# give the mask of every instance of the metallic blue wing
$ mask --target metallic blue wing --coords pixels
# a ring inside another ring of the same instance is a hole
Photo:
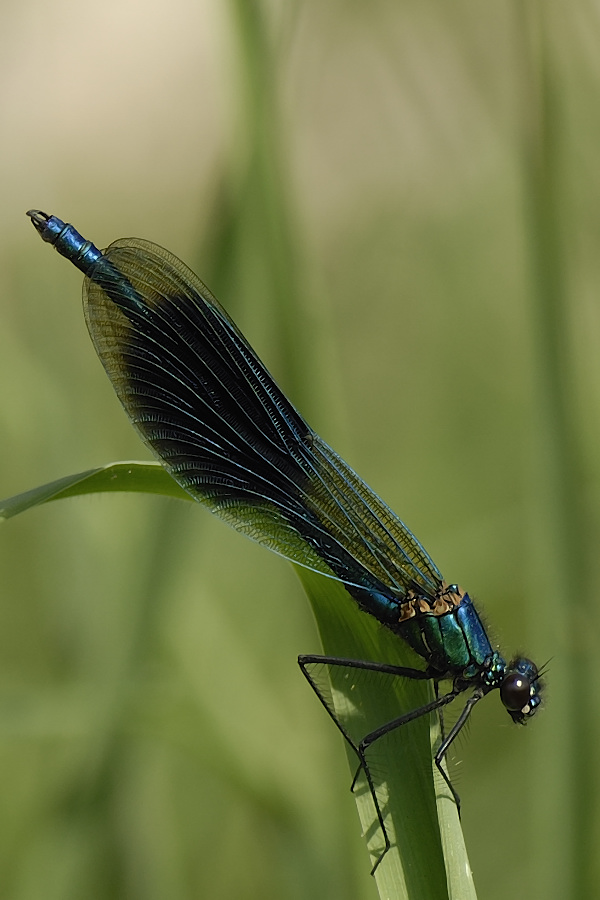
[[[425,550],[402,522],[358,476],[313,431],[285,397],[230,318],[198,277],[173,255],[159,246],[135,238],[115,241],[90,270],[84,284],[84,307],[91,337],[122,404],[147,445],[186,491],[238,530],[294,562],[362,588],[380,589],[382,585],[401,601],[411,586],[433,596],[443,578]]]

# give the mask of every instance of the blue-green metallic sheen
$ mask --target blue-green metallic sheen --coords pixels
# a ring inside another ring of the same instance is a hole
[[[388,731],[445,706],[468,689],[471,693],[453,729],[443,738],[434,760],[458,800],[441,762],[478,700],[496,688],[512,720],[523,725],[540,706],[542,685],[537,667],[528,658],[505,659],[493,648],[470,596],[455,584],[446,582],[428,553],[403,522],[313,430],[289,402],[229,316],[198,277],[166,249],[139,239],[117,240],[102,252],[62,220],[33,209],[28,214],[40,236],[85,273],[84,308],[91,339],[121,402],[142,439],[186,492],[241,532],[292,561],[341,582],[362,610],[409,644],[424,662],[424,669],[395,668],[384,663],[303,656],[299,660],[302,670],[355,752],[367,779],[387,848],[389,843],[366,750]],[[356,742],[339,719],[331,688],[312,675],[314,666],[383,672],[405,678],[434,680],[437,698],[425,706],[402,715]],[[451,681],[451,688],[442,696],[437,692],[441,681]]]

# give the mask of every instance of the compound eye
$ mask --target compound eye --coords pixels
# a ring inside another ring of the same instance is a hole
[[[512,673],[505,678],[500,689],[501,700],[508,711],[521,711],[530,702],[530,680],[526,677],[518,673]]]

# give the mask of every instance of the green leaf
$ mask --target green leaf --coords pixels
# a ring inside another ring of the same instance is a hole
[[[475,892],[455,804],[432,764],[432,748],[440,738],[436,717],[423,717],[410,725],[395,731],[377,743],[377,765],[385,775],[385,819],[392,846],[377,869],[375,877],[381,898],[394,900],[475,900]],[[384,662],[401,666],[420,667],[421,662],[404,643],[360,610],[340,583],[299,566],[295,566],[315,613],[324,651],[327,655]],[[0,518],[6,519],[46,502],[92,493],[120,491],[152,493],[193,501],[158,462],[118,462],[59,479],[0,502]],[[428,683],[396,678],[386,681],[386,691],[377,691],[377,680],[366,680],[352,697],[352,704],[358,703],[368,731],[398,716],[401,712],[421,706],[431,699],[431,687]],[[359,815],[373,864],[381,854],[382,840],[370,795],[359,783],[355,794]],[[351,749],[346,746],[352,774],[356,771],[357,762]]]
[[[153,493],[193,501],[192,497],[181,488],[158,462],[134,462],[125,461],[110,464],[65,477],[6,499],[0,502],[0,519],[7,519],[41,504],[54,500],[94,493],[107,492],[134,492]]]
[[[388,900],[474,900],[476,895],[455,804],[433,764],[432,748],[439,736],[437,717],[424,716],[408,726],[404,726],[377,742],[377,767],[384,775],[384,815],[392,846],[376,870],[375,876],[381,897]],[[422,669],[422,663],[404,643],[360,610],[340,583],[300,567],[296,568],[315,613],[325,655],[376,661]],[[386,691],[377,690],[384,683],[367,677],[360,686],[359,697],[354,692],[349,704],[353,709],[358,704],[369,731],[407,711],[421,706],[433,698],[429,682],[396,678],[385,680]],[[355,795],[360,819],[371,857],[371,864],[375,863],[382,849],[382,838],[368,790],[357,789]],[[357,761],[352,749],[346,745],[352,776],[356,772]]]

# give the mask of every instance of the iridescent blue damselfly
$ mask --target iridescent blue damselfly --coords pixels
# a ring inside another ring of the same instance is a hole
[[[377,662],[312,655],[299,656],[299,665],[327,711],[356,754],[359,773],[366,777],[385,844],[373,871],[391,846],[369,761],[369,751],[380,738],[422,716],[440,711],[465,691],[470,693],[454,726],[441,738],[434,761],[458,804],[459,800],[442,763],[477,702],[495,688],[514,723],[525,724],[539,708],[543,685],[536,664],[521,656],[507,662],[492,646],[472,600],[456,583],[447,583],[423,547],[404,524],[313,430],[285,397],[234,323],[203,283],[179,259],[161,247],[140,239],[120,239],[101,251],[58,218],[33,209],[27,213],[39,234],[86,275],[83,290],[86,320],[93,343],[120,400],[142,439],[184,490],[238,530],[296,563],[340,581],[362,610],[403,640],[425,661],[424,669],[395,666]],[[331,684],[333,672],[359,670],[434,683],[435,699],[403,714],[356,740],[338,713]],[[451,688],[440,695],[439,684],[449,680]]]

